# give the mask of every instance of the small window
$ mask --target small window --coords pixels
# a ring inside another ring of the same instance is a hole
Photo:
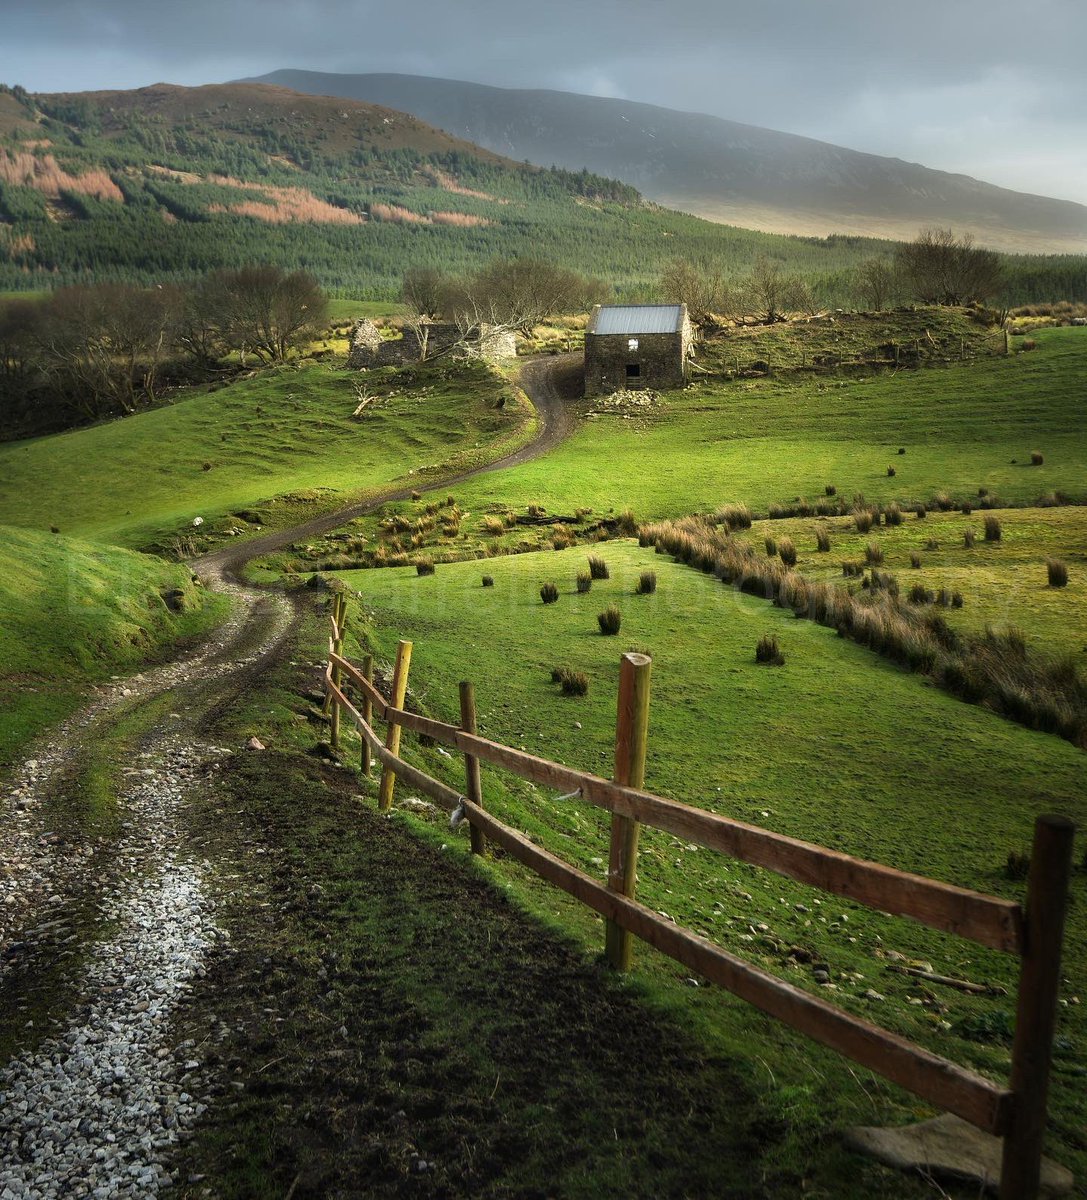
[[[630,338],[628,341],[628,350],[632,352],[639,350],[639,342],[637,338]]]
[[[628,364],[626,367],[626,375],[627,379],[640,377],[640,364]]]

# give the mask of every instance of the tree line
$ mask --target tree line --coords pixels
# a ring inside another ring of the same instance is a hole
[[[129,414],[154,402],[160,384],[206,377],[231,359],[243,366],[248,359],[268,364],[282,361],[327,323],[327,298],[315,279],[304,271],[286,272],[275,266],[252,266],[234,270],[216,270],[191,282],[143,287],[125,283],[63,286],[44,299],[11,298],[0,303],[0,429],[7,431],[43,431],[116,414]]]
[[[881,310],[905,300],[938,305],[958,305],[989,302],[1000,296],[1007,284],[1005,262],[999,253],[975,245],[970,234],[956,237],[952,230],[934,228],[922,230],[912,242],[898,245],[892,255],[867,257],[838,284],[838,291],[847,290],[870,310]],[[751,317],[771,324],[791,312],[814,312],[825,299],[803,275],[788,271],[782,261],[759,252],[747,274],[729,277],[716,263],[677,259],[667,264],[659,279],[663,298],[686,305],[695,324],[710,326],[720,318],[735,319]]]

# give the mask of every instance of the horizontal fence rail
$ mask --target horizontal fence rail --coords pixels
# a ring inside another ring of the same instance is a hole
[[[1018,904],[864,860],[644,792],[464,732],[458,727],[388,706],[380,692],[345,659],[334,654],[332,662],[371,700],[375,715],[508,770],[529,781],[567,793],[580,792],[582,799],[592,804],[827,891],[895,915],[910,917],[930,926],[1000,950],[1018,953],[1022,945],[1022,908]]]
[[[379,804],[388,810],[395,777],[427,794],[455,818],[468,820],[477,854],[490,840],[546,880],[603,916],[608,924],[608,960],[620,969],[629,967],[631,935],[771,1015],[939,1107],[1005,1140],[1000,1200],[1024,1200],[1037,1194],[1073,828],[1063,817],[1041,817],[1037,822],[1026,906],[864,860],[667,799],[494,742],[476,733],[472,686],[461,684],[461,727],[405,710],[410,642],[400,642],[392,680],[393,702],[374,685],[371,657],[361,670],[342,654],[347,609],[335,599],[325,685],[337,738],[339,710],[347,714],[362,738],[364,771],[374,758],[383,768]],[[1022,957],[1011,1086],[1000,1085],[768,973],[634,900],[637,830],[643,824],[871,907]],[[575,796],[612,814],[612,854],[606,886],[539,846],[483,809],[478,763],[487,762],[529,781]],[[642,780],[628,753],[643,756],[648,704],[648,656],[623,655],[616,743],[616,780]],[[406,762],[398,753],[402,728],[455,748],[465,756],[467,795]],[[385,740],[371,726],[375,716],[388,724]],[[361,711],[344,690],[349,684],[360,695]]]

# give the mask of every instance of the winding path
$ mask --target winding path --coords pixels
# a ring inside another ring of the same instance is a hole
[[[203,1112],[201,1062],[192,1046],[174,1047],[169,1020],[214,944],[228,935],[216,925],[210,863],[187,849],[178,814],[189,793],[229,750],[209,740],[214,718],[287,648],[303,612],[300,599],[243,585],[238,576],[246,561],[327,531],[389,502],[523,463],[551,451],[575,426],[562,394],[579,356],[568,355],[524,362],[519,380],[537,408],[542,427],[532,443],[492,463],[424,485],[395,489],[296,526],[225,548],[191,563],[207,584],[234,597],[234,614],[195,650],[167,664],[99,689],[97,697],[48,735],[16,770],[0,809],[0,995],[21,996],[37,973],[49,973],[64,945],[77,944],[64,995],[71,996],[49,1034],[0,1068],[0,1199],[50,1200],[54,1197],[149,1197],[170,1184],[169,1149]],[[168,695],[173,710],[144,734],[116,790],[121,832],[114,837],[68,839],[53,832],[53,801],[77,787],[86,751],[141,706]],[[88,912],[96,941],[82,943]]]

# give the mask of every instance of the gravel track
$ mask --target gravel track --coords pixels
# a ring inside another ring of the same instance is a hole
[[[45,1039],[0,1067],[0,1200],[153,1197],[172,1182],[168,1164],[172,1145],[204,1112],[209,1089],[192,1042],[175,1045],[169,1020],[195,979],[204,975],[207,954],[227,936],[215,923],[213,867],[201,855],[187,853],[180,817],[188,795],[230,750],[209,743],[199,734],[203,717],[244,689],[268,661],[283,651],[300,617],[300,606],[285,595],[243,587],[236,578],[248,559],[332,528],[387,502],[411,494],[405,488],[194,561],[203,582],[235,599],[233,614],[196,650],[170,663],[100,687],[94,699],[39,742],[13,775],[0,809],[0,989],[18,961],[50,944],[50,931],[65,926],[76,896],[91,891],[101,939],[90,946],[70,981],[76,1000]],[[140,706],[169,692],[175,711],[143,737],[135,762],[123,771],[117,797],[120,838],[70,838],[54,833],[51,801],[77,786],[84,750]],[[420,489],[446,488],[471,477],[523,463],[552,449],[573,429],[558,383],[577,360],[573,355],[524,363],[521,382],[537,406],[543,428],[535,442],[494,463]]]

